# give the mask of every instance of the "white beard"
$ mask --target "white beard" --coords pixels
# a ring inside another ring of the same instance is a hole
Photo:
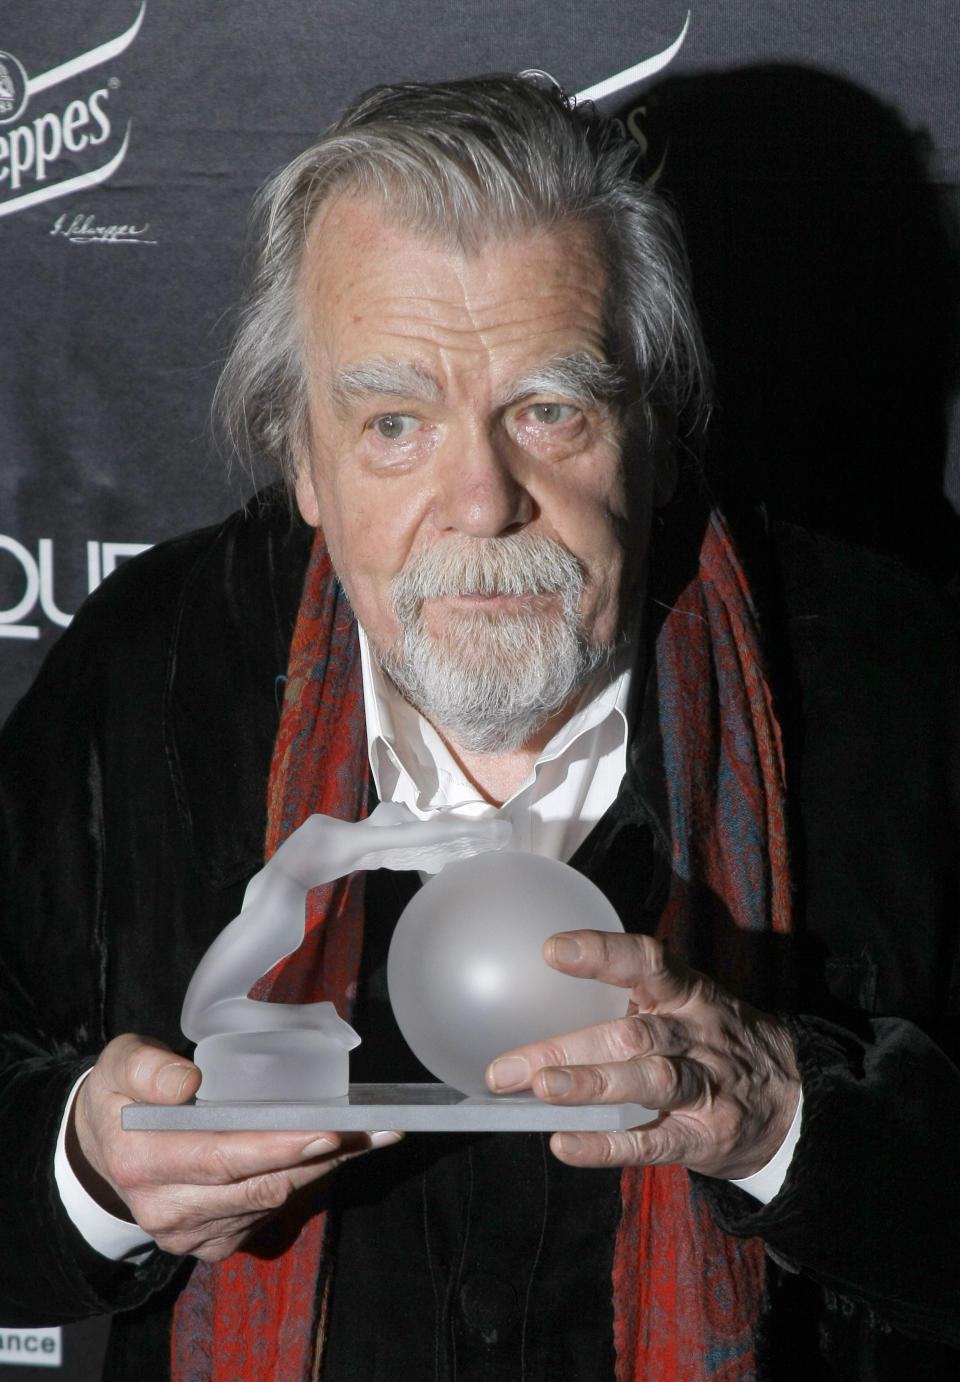
[[[507,752],[523,746],[551,715],[568,702],[612,654],[611,646],[590,644],[579,627],[579,605],[584,582],[579,561],[554,540],[521,532],[501,538],[460,540],[428,550],[408,563],[393,581],[393,607],[404,634],[399,648],[378,656],[385,671],[411,703],[466,750],[479,753]],[[440,634],[428,632],[421,610],[425,600],[470,593],[557,597],[549,610],[534,607],[516,613],[469,611],[448,617]]]

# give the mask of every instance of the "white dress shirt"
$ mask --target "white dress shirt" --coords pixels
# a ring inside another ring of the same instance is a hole
[[[626,713],[630,674],[628,666],[586,689],[575,712],[548,743],[525,781],[500,807],[487,802],[465,776],[434,727],[399,694],[379,666],[361,629],[360,647],[369,759],[379,800],[402,803],[421,820],[441,810],[475,819],[497,816],[509,819],[513,829],[511,847],[568,861],[616,798],[626,767],[628,727]],[[71,1220],[91,1246],[108,1258],[140,1260],[152,1241],[140,1228],[105,1211],[83,1189],[70,1166],[65,1147],[65,1131],[79,1080],[69,1098],[55,1153],[55,1175],[61,1198]],[[751,1177],[733,1182],[767,1204],[781,1188],[800,1134],[802,1097],[789,1133],[773,1159]]]

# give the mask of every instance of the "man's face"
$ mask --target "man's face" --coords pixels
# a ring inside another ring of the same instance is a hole
[[[582,579],[578,613],[580,632],[590,643],[609,644],[618,634],[626,502],[620,467],[621,425],[604,379],[604,278],[588,227],[575,225],[491,243],[473,256],[388,223],[377,200],[344,197],[327,206],[312,229],[304,262],[302,298],[310,425],[309,455],[301,465],[296,495],[305,520],[322,527],[337,571],[374,648],[387,660],[398,655],[403,634],[393,603],[393,580],[420,558],[484,548],[507,536],[550,540],[576,559]],[[425,635],[442,644],[466,616],[558,618],[561,595],[523,593],[446,594],[424,600],[419,613]],[[646,513],[630,540],[645,545]]]

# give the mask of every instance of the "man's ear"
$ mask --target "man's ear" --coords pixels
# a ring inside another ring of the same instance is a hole
[[[313,527],[320,527],[320,511],[312,476],[312,472],[308,456],[298,454],[294,492],[300,513],[306,523]]]

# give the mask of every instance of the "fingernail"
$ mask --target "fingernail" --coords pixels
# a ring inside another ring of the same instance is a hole
[[[563,964],[574,964],[582,958],[582,948],[579,942],[569,935],[558,935],[552,939],[552,959]]]
[[[545,1091],[550,1097],[562,1096],[570,1092],[573,1086],[573,1077],[567,1070],[554,1068],[542,1071],[540,1077]]]
[[[386,1130],[384,1131],[379,1131],[369,1134],[370,1144],[372,1148],[377,1148],[384,1147],[395,1144],[403,1138],[403,1132],[395,1130]]]
[[[529,1080],[530,1073],[529,1064],[525,1058],[518,1056],[509,1056],[495,1059],[487,1069],[487,1083],[494,1091],[505,1090],[516,1086]]]
[[[307,1160],[327,1154],[335,1149],[338,1144],[338,1139],[327,1136],[322,1136],[308,1143],[301,1151],[301,1159]]]
[[[160,1068],[155,1077],[155,1086],[164,1096],[174,1101],[181,1100],[186,1082],[194,1072],[194,1066],[179,1063],[170,1063]]]
[[[556,1134],[556,1148],[558,1152],[564,1155],[573,1157],[579,1154],[582,1149],[582,1139],[576,1134],[570,1133]]]

